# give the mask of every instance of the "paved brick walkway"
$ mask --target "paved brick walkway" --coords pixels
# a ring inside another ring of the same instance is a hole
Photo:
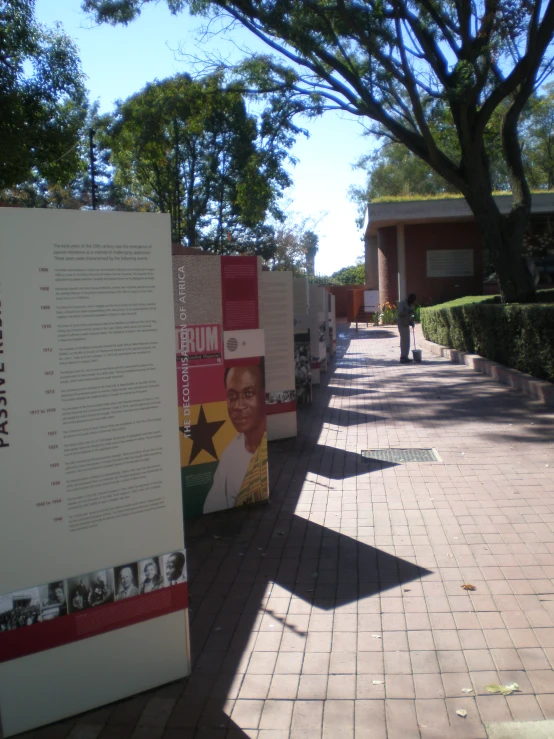
[[[191,678],[31,734],[34,739],[224,739],[338,739],[480,739],[486,737],[483,722],[554,718],[554,411],[464,367],[428,355],[422,365],[399,366],[397,330],[376,327],[356,333],[344,329],[336,361],[315,395],[315,405],[301,410],[301,432],[297,440],[270,444],[271,505],[255,510],[219,514],[193,522],[188,529],[192,609],[191,622],[194,668]],[[365,463],[358,452],[377,447],[436,447],[442,462],[427,464]],[[507,697],[486,693],[487,684],[517,682],[521,691]],[[464,582],[476,586],[473,592],[462,590]],[[458,708],[467,710],[467,718],[457,716]]]

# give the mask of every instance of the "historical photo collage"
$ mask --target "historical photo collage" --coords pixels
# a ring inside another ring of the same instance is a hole
[[[186,556],[184,550],[177,550],[164,555],[149,557],[136,562],[96,571],[80,576],[22,590],[8,594],[0,595],[0,632],[10,631],[25,626],[47,621],[73,613],[138,596],[186,582]]]

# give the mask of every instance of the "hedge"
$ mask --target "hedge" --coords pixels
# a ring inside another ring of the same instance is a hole
[[[544,380],[554,382],[554,289],[537,292],[538,303],[531,304],[499,304],[494,298],[455,305],[445,304],[421,309],[421,320],[424,337],[430,341],[461,351],[478,355]]]

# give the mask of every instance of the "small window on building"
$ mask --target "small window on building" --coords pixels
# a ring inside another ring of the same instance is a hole
[[[459,249],[457,250],[427,250],[427,277],[470,277],[474,276],[474,254],[473,249]]]

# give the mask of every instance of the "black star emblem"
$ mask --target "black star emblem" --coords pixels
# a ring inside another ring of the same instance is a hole
[[[213,438],[217,432],[226,421],[221,421],[207,422],[203,406],[201,406],[197,424],[190,426],[190,437],[193,441],[193,445],[188,465],[192,463],[202,450],[206,451],[218,461],[218,457],[213,442]],[[185,427],[180,427],[180,432],[185,433]]]

